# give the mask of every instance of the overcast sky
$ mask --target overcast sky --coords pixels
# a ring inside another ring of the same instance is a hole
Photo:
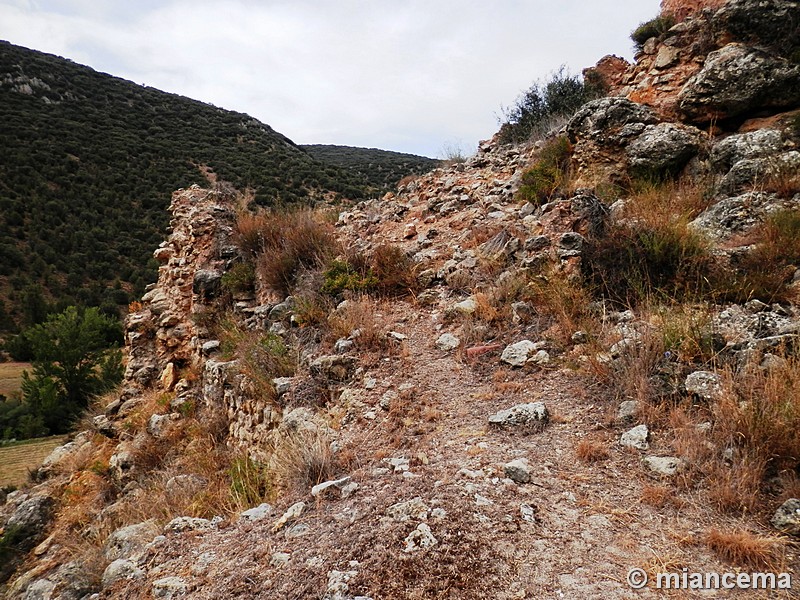
[[[256,117],[299,143],[328,143],[380,148],[438,157],[446,147],[460,147],[468,153],[498,129],[496,115],[536,80],[544,78],[563,64],[576,74],[608,53],[632,58],[631,29],[658,14],[658,0],[342,0],[0,0],[0,39],[74,60],[97,70]]]

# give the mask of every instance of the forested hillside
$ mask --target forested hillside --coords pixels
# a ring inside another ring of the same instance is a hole
[[[425,173],[437,167],[440,161],[426,157],[390,151],[335,145],[302,145],[301,147],[313,157],[321,162],[341,167],[356,176],[366,178],[371,185],[381,189],[389,189],[393,187],[404,177],[410,174],[420,174]]]
[[[150,256],[167,226],[171,191],[197,183],[209,184],[203,172],[208,168],[219,180],[254,190],[256,202],[264,205],[308,201],[328,190],[353,199],[370,193],[365,178],[329,164],[322,165],[281,134],[253,118],[104,74],[55,56],[0,42],[0,283],[0,331],[42,320],[49,304],[61,307],[71,304],[102,305],[107,312],[139,296],[147,282],[154,280],[156,267]]]

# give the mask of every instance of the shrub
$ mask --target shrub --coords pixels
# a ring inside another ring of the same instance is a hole
[[[593,291],[626,307],[639,303],[646,299],[699,299],[712,293],[719,282],[721,272],[711,254],[709,242],[688,224],[707,207],[710,201],[708,189],[692,181],[680,180],[660,183],[649,181],[638,181],[633,183],[630,197],[625,201],[623,217],[598,230],[599,234],[589,238],[584,255],[584,275]]]
[[[336,296],[346,290],[356,292],[363,292],[373,290],[377,285],[378,281],[372,269],[368,266],[365,270],[347,260],[334,260],[325,272],[324,276],[325,278],[322,288],[323,293]]]
[[[235,458],[228,469],[227,473],[230,480],[230,488],[231,498],[238,507],[248,508],[258,505],[270,496],[272,489],[272,483],[266,468],[252,460],[248,455]]]
[[[558,190],[562,188],[569,178],[569,162],[572,149],[567,137],[562,136],[553,139],[546,143],[539,153],[538,158],[534,165],[522,174],[521,183],[516,195],[517,199],[539,205],[550,200]]]
[[[631,38],[635,45],[637,52],[641,52],[647,40],[654,37],[659,38],[665,34],[675,23],[674,17],[670,15],[659,15],[651,20],[640,24],[631,34]]]
[[[707,532],[704,540],[705,544],[719,556],[739,567],[769,571],[780,571],[780,556],[785,545],[785,540],[776,536],[764,536],[742,530],[735,530],[727,532],[713,528]]]
[[[536,82],[516,100],[512,107],[501,109],[502,115],[499,139],[501,144],[520,143],[537,136],[541,137],[556,128],[573,114],[582,105],[605,94],[604,85],[596,78],[582,79],[578,76],[572,75],[562,66],[559,70],[552,74],[548,80]]]
[[[249,262],[241,262],[236,264],[227,272],[223,275],[221,283],[224,290],[233,293],[239,293],[253,290],[255,285],[255,270],[253,264]]]
[[[416,268],[411,258],[400,248],[390,245],[380,245],[368,259],[361,254],[352,254],[343,260],[334,260],[326,271],[322,291],[327,294],[338,295],[344,291],[374,293],[390,296],[402,296],[415,291],[418,287]]]
[[[249,214],[241,215],[237,221],[237,243],[245,256],[253,258],[258,272],[266,285],[281,293],[289,294],[301,269],[315,268],[324,264],[336,249],[336,243],[329,224],[317,213],[307,209],[299,209],[289,212],[272,212],[253,215]]]

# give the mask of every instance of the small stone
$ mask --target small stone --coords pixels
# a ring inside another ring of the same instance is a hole
[[[782,504],[775,513],[771,521],[774,527],[784,533],[796,536],[800,536],[800,499],[792,498]]]
[[[537,350],[533,356],[529,358],[527,362],[533,364],[540,365],[544,365],[549,363],[551,359],[550,354],[545,350]]]
[[[633,400],[627,400],[620,403],[617,413],[617,421],[630,422],[635,418],[638,408],[638,403]]]
[[[415,530],[410,533],[404,540],[405,544],[404,552],[411,553],[432,547],[438,544],[438,540],[434,537],[430,528],[426,523],[420,523]]]
[[[581,330],[573,333],[571,337],[571,341],[576,344],[584,344],[589,341],[589,337],[587,332]]]
[[[240,518],[246,521],[254,522],[256,521],[260,521],[268,517],[273,511],[273,509],[271,505],[267,503],[263,503],[258,506],[246,510],[241,513]]]
[[[620,445],[635,448],[641,450],[647,450],[649,447],[648,441],[649,433],[647,426],[643,424],[637,426],[622,434],[620,441]]]
[[[334,488],[340,490],[347,484],[351,482],[351,478],[347,476],[340,479],[327,481],[313,486],[311,492],[313,497],[321,497],[330,492]]]
[[[183,516],[181,517],[176,517],[167,524],[164,529],[165,532],[178,533],[189,531],[204,531],[215,529],[210,520],[201,518]]]
[[[540,402],[535,402],[516,405],[508,409],[502,410],[495,414],[489,417],[489,423],[493,425],[502,426],[524,426],[538,428],[544,427],[549,419],[549,412],[544,404]]]
[[[450,333],[443,333],[436,341],[436,347],[441,350],[447,352],[454,350],[459,347],[461,343],[459,338],[454,335]]]
[[[186,594],[188,587],[185,581],[179,577],[172,576],[159,579],[153,582],[152,587],[152,593],[155,598],[165,598],[169,599],[178,597]]]
[[[520,505],[520,511],[522,519],[527,522],[536,522],[536,509],[528,504],[524,503]]]
[[[284,565],[289,562],[291,555],[288,553],[281,552],[277,552],[272,555],[270,561],[270,566],[274,568],[278,568]]]
[[[416,497],[407,501],[394,504],[387,509],[387,514],[395,520],[400,522],[404,522],[412,519],[417,520],[427,520],[429,511],[429,507],[422,501],[421,497]]]
[[[685,383],[685,387],[688,393],[699,397],[705,400],[712,400],[718,398],[722,391],[722,385],[720,376],[715,373],[707,371],[696,371],[687,376]]]
[[[122,580],[139,579],[144,576],[144,572],[137,567],[135,563],[127,559],[116,559],[107,566],[103,573],[101,583],[103,589],[106,589],[118,581]]]
[[[679,458],[673,457],[666,457],[648,456],[643,459],[643,462],[647,468],[655,474],[663,476],[671,476],[676,474],[682,466],[682,462]]]
[[[504,465],[504,471],[505,475],[516,483],[521,484],[529,483],[532,478],[531,470],[527,460],[523,458],[514,460]]]
[[[278,378],[274,378],[272,381],[278,396],[282,396],[290,391],[292,386],[293,378],[289,377],[280,377]]]
[[[201,350],[204,355],[208,356],[218,351],[221,344],[219,340],[211,340],[206,342],[201,346]]]
[[[303,501],[293,504],[273,525],[272,530],[273,534],[283,528],[287,523],[300,517],[305,510],[306,505]]]
[[[472,297],[470,297],[465,300],[457,303],[453,305],[453,309],[458,312],[466,315],[470,315],[474,313],[477,309],[477,301]]]
[[[510,345],[505,348],[501,356],[501,362],[504,362],[514,367],[521,367],[526,363],[531,353],[535,351],[534,343],[529,340],[523,340],[521,341]]]

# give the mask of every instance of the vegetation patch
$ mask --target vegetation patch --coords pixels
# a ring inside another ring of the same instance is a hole
[[[499,139],[502,144],[521,143],[537,138],[541,138],[562,124],[584,104],[589,101],[605,95],[606,91],[601,81],[595,78],[583,79],[579,76],[571,75],[563,66],[546,80],[536,82],[516,100],[513,106],[501,109],[502,114]]]
[[[572,148],[568,140],[564,135],[548,141],[539,152],[536,162],[522,174],[521,183],[516,195],[517,200],[530,202],[537,206],[552,199],[558,192],[563,190],[569,180],[570,172],[570,160]]]
[[[666,14],[657,16],[649,21],[642,23],[632,32],[630,36],[635,45],[637,52],[642,52],[645,44],[649,38],[661,38],[671,27],[675,25],[675,20],[673,16]]]

